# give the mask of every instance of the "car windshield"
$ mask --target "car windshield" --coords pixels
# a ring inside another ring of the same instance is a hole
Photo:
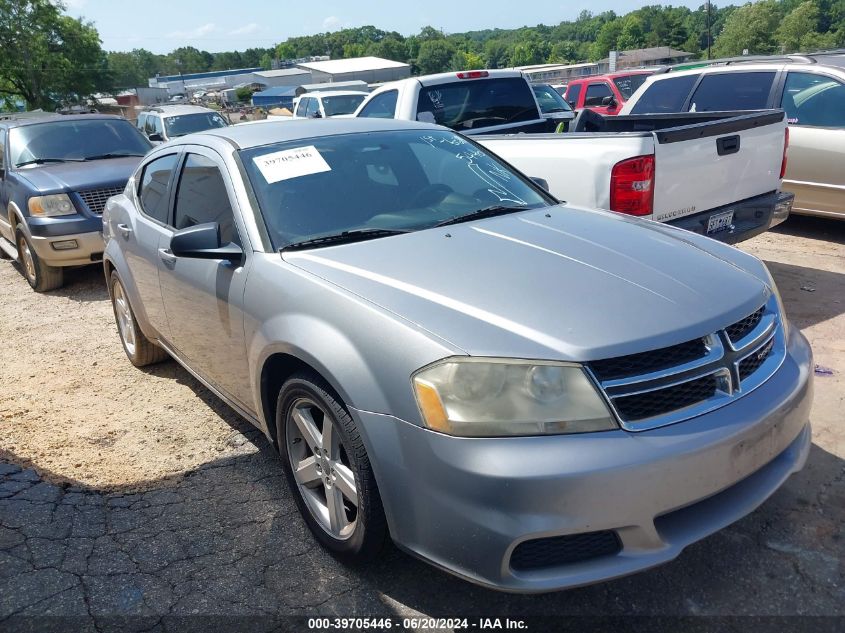
[[[537,98],[541,110],[543,114],[566,112],[571,111],[571,107],[555,89],[550,86],[544,85],[534,85],[532,87]]]
[[[201,132],[209,129],[220,128],[228,126],[228,122],[220,115],[215,112],[201,113],[171,116],[164,119],[168,138],[173,138],[193,133]]]
[[[617,77],[613,79],[614,83],[622,96],[627,101],[632,95],[645,81],[649,75],[646,73],[639,73],[637,74],[621,77]]]
[[[323,106],[326,116],[332,116],[350,114],[354,112],[367,95],[338,95],[340,96],[322,97]]]
[[[429,228],[476,212],[493,213],[525,210],[554,204],[535,185],[471,141],[446,130],[421,129],[327,136],[275,144],[244,150],[240,153],[274,247],[278,249],[298,242],[355,231],[370,231],[374,237],[390,231],[409,231]]]
[[[48,162],[77,161],[96,156],[114,156],[125,155],[144,156],[151,146],[138,130],[127,121],[122,119],[91,118],[53,121],[17,127],[9,131],[10,161],[12,165],[18,166]]]

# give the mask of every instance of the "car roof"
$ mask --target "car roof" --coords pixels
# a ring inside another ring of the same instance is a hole
[[[163,105],[154,106],[143,111],[142,113],[151,113],[160,114],[162,118],[181,115],[199,113],[218,112],[210,108],[187,104]]]
[[[634,75],[645,74],[654,74],[657,69],[632,69],[629,70],[590,76],[571,79],[569,83],[584,82],[599,79],[612,79]]]
[[[0,115],[0,124],[10,128],[62,121],[75,120],[125,120],[123,116],[103,114],[69,114],[47,113],[34,115],[25,113],[21,113],[23,115],[20,119],[13,114],[7,117]]]
[[[235,145],[237,149],[246,149],[283,142],[302,140],[335,135],[400,130],[449,130],[435,124],[389,119],[365,118],[330,118],[326,119],[304,119],[285,121],[267,121],[259,125],[231,126],[224,128],[218,128],[180,137],[167,146],[200,143],[214,139],[224,139]]]
[[[363,91],[357,91],[351,90],[347,91],[343,90],[327,90],[323,91],[304,92],[299,98],[308,97],[317,97],[340,96],[348,96],[367,95],[370,93]]]

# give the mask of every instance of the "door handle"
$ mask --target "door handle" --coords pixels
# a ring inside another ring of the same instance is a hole
[[[719,156],[722,156],[737,153],[740,149],[740,135],[734,135],[732,136],[724,137],[717,139],[717,152]]]
[[[132,233],[132,229],[128,225],[120,223],[115,226],[124,238],[128,238],[131,233]]]
[[[177,257],[169,249],[160,248],[158,251],[159,255],[163,262],[167,264],[172,264],[177,261]]]

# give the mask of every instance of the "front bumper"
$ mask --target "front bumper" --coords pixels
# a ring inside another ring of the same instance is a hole
[[[456,575],[496,589],[519,592],[541,592],[594,583],[639,571],[672,560],[688,545],[742,518],[769,497],[789,476],[803,467],[809,452],[811,434],[808,421],[812,397],[812,359],[809,345],[799,331],[792,327],[784,363],[770,379],[754,391],[719,410],[671,426],[635,433],[622,430],[579,435],[517,438],[455,438],[432,432],[386,415],[353,410],[366,441],[394,541],[403,548]],[[579,562],[517,571],[511,565],[511,553],[523,541],[608,530],[615,532],[621,545],[620,552]]]
[[[734,244],[751,238],[785,221],[790,213],[795,196],[787,192],[773,192],[732,204],[687,216],[668,222],[670,225],[697,233],[730,244]],[[726,228],[713,233],[707,233],[709,218],[729,211],[733,211],[733,222]]]
[[[84,265],[101,261],[104,250],[104,243],[102,233],[98,231],[84,233],[59,235],[49,237],[34,235],[30,237],[33,248],[39,258],[48,265],[58,267]],[[73,242],[77,243],[74,248],[57,249],[60,245],[70,246]]]

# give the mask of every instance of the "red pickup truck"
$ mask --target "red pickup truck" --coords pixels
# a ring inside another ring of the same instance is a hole
[[[636,71],[626,71],[572,80],[567,87],[565,98],[574,110],[586,108],[606,116],[612,116],[618,114],[624,104],[654,70],[638,70]]]

